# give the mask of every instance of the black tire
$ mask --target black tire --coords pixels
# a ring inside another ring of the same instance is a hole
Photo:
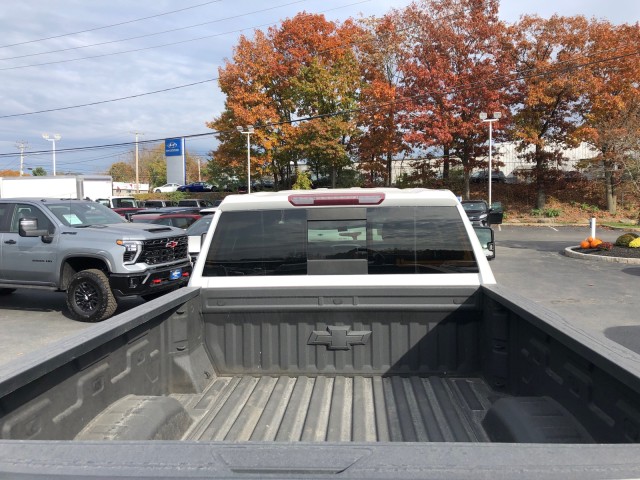
[[[110,288],[108,279],[103,271],[96,269],[88,269],[77,273],[73,276],[68,286],[67,291],[66,303],[72,317],[77,320],[88,322],[96,322],[104,320],[112,315],[115,311],[117,307],[117,302]]]
[[[17,289],[7,288],[0,288],[0,295],[7,295],[12,293]]]
[[[155,193],[161,193],[161,192],[158,188],[157,190],[156,188]]]

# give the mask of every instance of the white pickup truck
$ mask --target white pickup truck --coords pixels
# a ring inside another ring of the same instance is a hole
[[[556,315],[496,285],[482,247],[460,203],[447,191],[376,189],[268,192],[226,198],[214,215],[189,285],[0,368],[0,477],[49,478],[402,478],[580,479],[640,478],[640,357],[616,344],[593,338]]]

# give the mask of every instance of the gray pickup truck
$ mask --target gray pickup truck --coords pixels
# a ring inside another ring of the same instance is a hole
[[[17,288],[41,288],[66,292],[66,301],[70,314],[76,319],[86,321],[101,321],[114,314],[119,297],[137,295],[150,298],[186,284],[192,270],[188,254],[188,240],[183,230],[171,227],[130,223],[109,208],[92,201],[57,199],[0,199],[0,294],[9,294]]]
[[[593,338],[560,317],[497,285],[478,239],[458,200],[449,192],[421,190],[347,190],[264,193],[227,197],[214,215],[189,285],[0,368],[0,478],[227,478],[586,479],[640,478],[640,357],[615,343]]]

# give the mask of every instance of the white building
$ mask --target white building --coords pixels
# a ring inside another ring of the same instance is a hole
[[[516,169],[529,169],[533,168],[534,164],[523,159],[522,156],[527,152],[518,152],[516,142],[508,142],[504,143],[494,143],[492,155],[492,161],[503,164],[498,168],[509,178],[513,177],[512,172]],[[593,158],[599,153],[588,144],[583,142],[578,147],[571,149],[567,149],[563,151],[563,160],[559,165],[555,165],[556,168],[564,170],[574,170],[577,163],[582,160]],[[404,173],[410,173],[414,170],[411,165],[417,160],[411,159],[395,160],[392,167],[392,182],[395,182],[398,177]],[[479,160],[488,161],[488,156],[479,158]],[[425,162],[434,162],[434,159],[430,160],[425,158]],[[531,146],[528,151],[533,151],[535,147]]]

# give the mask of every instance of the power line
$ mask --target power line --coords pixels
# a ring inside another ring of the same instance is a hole
[[[48,109],[37,111],[18,114],[13,114],[0,116],[0,119],[25,116],[51,112],[67,110],[92,106],[137,98],[141,97],[190,87],[215,81],[219,78],[214,78],[188,84],[181,85],[159,90],[118,98],[93,102],[71,106]]]
[[[245,31],[275,25],[280,22],[271,22],[250,27],[246,27],[230,31],[203,36],[185,40],[134,49],[121,51],[78,58],[32,64],[17,66],[0,68],[0,71],[5,71],[16,70],[34,67],[60,64],[113,56],[167,47],[189,43],[235,33],[239,33]],[[372,0],[362,0],[357,2],[330,9],[324,10],[320,13],[324,13],[368,2]]]
[[[505,86],[516,81],[532,78],[558,75],[589,66],[620,59],[640,54],[640,50],[609,57],[601,58],[578,64],[574,64],[561,68],[555,67],[546,71],[526,74],[526,72],[535,72],[534,68],[518,72],[515,77],[509,78],[505,76],[489,78],[485,80],[465,85],[451,87],[448,92],[463,91],[485,84],[493,84],[497,86]],[[414,96],[398,98],[391,101],[373,104],[359,108],[312,116],[289,121],[267,124],[262,127],[283,125],[346,114],[361,112],[374,108],[380,108],[394,104],[403,104],[415,99],[433,94],[433,92],[426,92]],[[211,79],[203,81],[157,91],[140,94],[133,96],[82,105],[46,110],[51,111],[61,110],[121,100],[168,91],[213,81],[217,79]],[[72,148],[59,150],[60,153],[126,146],[136,144],[129,142],[124,143]],[[184,135],[183,138],[193,138],[218,135],[225,131],[214,132],[200,134]],[[165,139],[156,139],[138,142],[142,144],[161,142]],[[3,118],[41,113],[42,111],[0,117]],[[35,155],[48,153],[48,151],[26,152],[31,155]],[[12,157],[17,154],[0,154],[0,158]],[[602,52],[608,52],[613,49],[593,53],[590,58]],[[574,60],[562,62],[568,64]],[[255,128],[260,128],[257,124]]]
[[[246,13],[223,18],[188,26],[171,29],[153,33],[135,36],[122,39],[102,42],[98,43],[42,52],[17,56],[0,58],[0,61],[11,60],[63,52],[76,50],[117,43],[160,35],[199,27],[211,24],[239,18],[265,12],[292,5],[309,1],[310,0],[296,0],[296,1]],[[130,51],[124,52],[117,52],[113,54],[129,53]],[[46,64],[31,65],[31,66],[46,65]],[[72,59],[71,61],[82,60],[80,59]],[[20,68],[26,68],[29,66],[21,66]],[[194,41],[202,38],[196,39],[187,41]],[[173,45],[178,43],[168,44]],[[159,48],[157,47],[149,47],[152,48]],[[95,58],[93,57],[85,57],[88,58]],[[223,35],[223,33],[217,35]]]
[[[75,32],[62,34],[48,37],[0,46],[0,48],[5,48],[33,43],[75,35],[124,25],[172,14],[204,6],[210,4],[219,2],[223,0],[213,0],[204,3],[172,11],[131,20],[109,25],[84,30]]]

